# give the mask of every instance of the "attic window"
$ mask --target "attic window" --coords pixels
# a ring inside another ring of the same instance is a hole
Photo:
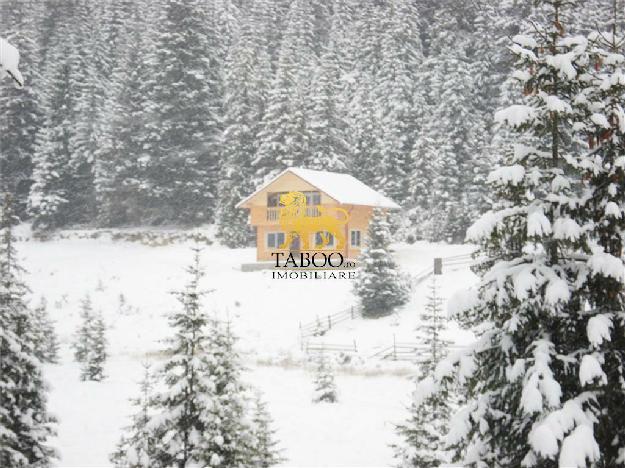
[[[280,196],[287,192],[272,192],[267,194],[267,206],[270,207],[277,207],[279,206]]]
[[[306,196],[306,201],[308,206],[319,205],[321,204],[321,195],[319,191],[305,191],[301,192]],[[267,207],[280,207],[280,196],[288,192],[272,192],[267,194]]]
[[[316,191],[308,191],[304,193],[306,197],[307,203],[308,206],[315,205],[320,205],[321,203],[321,196],[320,192]]]

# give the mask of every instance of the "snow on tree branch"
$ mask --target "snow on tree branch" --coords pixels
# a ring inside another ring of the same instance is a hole
[[[14,80],[19,87],[23,86],[24,82],[23,78],[18,68],[19,60],[19,53],[17,49],[3,38],[0,38],[0,78],[3,78],[6,74]]]

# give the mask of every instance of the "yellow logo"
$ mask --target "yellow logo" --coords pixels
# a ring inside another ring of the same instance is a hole
[[[331,210],[342,214],[344,219],[340,219],[329,213],[327,208],[319,206],[308,206],[305,194],[298,192],[288,192],[280,196],[280,203],[279,224],[286,234],[284,243],[278,248],[287,249],[297,237],[303,250],[308,250],[312,239],[315,249],[321,249],[329,245],[332,237],[336,240],[336,249],[341,250],[345,244],[345,236],[344,227],[350,218],[348,212],[341,208],[335,208]],[[320,239],[320,244],[316,241]]]

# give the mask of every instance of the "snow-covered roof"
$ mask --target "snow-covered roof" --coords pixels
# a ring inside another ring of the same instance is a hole
[[[400,206],[392,200],[376,191],[357,179],[350,175],[341,173],[322,171],[294,167],[287,169],[260,187],[253,193],[237,204],[237,207],[241,207],[252,198],[286,173],[289,172],[297,176],[326,194],[341,204],[352,205],[358,205],[392,209],[400,209]]]
[[[19,86],[23,86],[23,78],[18,68],[19,58],[19,54],[18,50],[4,39],[0,37],[0,79],[7,73]]]

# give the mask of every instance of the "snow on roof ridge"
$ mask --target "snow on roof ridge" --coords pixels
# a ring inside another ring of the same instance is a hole
[[[346,173],[333,172],[297,167],[292,167],[286,169],[269,181],[263,184],[253,193],[241,201],[235,206],[240,207],[258,193],[264,189],[287,172],[290,172],[316,187],[341,204],[347,204],[369,206],[393,209],[400,209],[399,205],[389,198],[379,193],[351,175]]]

